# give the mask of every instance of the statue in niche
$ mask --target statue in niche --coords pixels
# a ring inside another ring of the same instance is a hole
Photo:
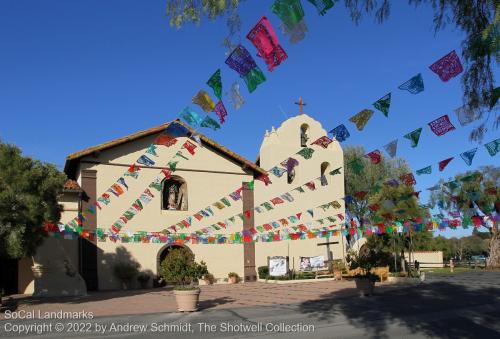
[[[307,134],[307,128],[303,128],[305,127],[301,128],[301,133],[300,137],[301,141],[301,147],[305,147],[307,146],[307,142],[309,139],[308,135]]]
[[[167,197],[167,203],[166,210],[187,210],[187,186],[185,182],[174,181],[168,186]]]
[[[287,180],[288,184],[294,183],[293,182],[295,178],[295,169],[293,168],[287,172]]]
[[[167,209],[170,210],[178,210],[177,205],[178,188],[176,184],[173,184],[169,187],[168,192],[168,202]]]

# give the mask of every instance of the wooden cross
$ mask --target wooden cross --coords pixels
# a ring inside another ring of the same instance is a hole
[[[322,246],[326,245],[327,246],[333,244],[337,244],[340,242],[336,241],[331,242],[321,243],[317,244],[317,246]]]
[[[329,262],[331,262],[333,258],[332,259],[332,254],[330,250],[330,245],[336,244],[340,243],[338,241],[334,241],[330,242],[329,239],[329,237],[328,236],[325,243],[318,243],[317,246],[326,246],[327,250],[327,257]]]
[[[301,114],[305,113],[303,111],[303,106],[308,105],[304,102],[303,101],[302,97],[299,97],[299,101],[294,103],[297,105],[299,105],[299,110],[300,114]]]

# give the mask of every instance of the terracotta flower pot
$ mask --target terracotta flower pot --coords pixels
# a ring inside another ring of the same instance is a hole
[[[178,307],[178,311],[183,312],[193,312],[198,310],[198,306],[199,296],[201,291],[197,288],[198,289],[186,290],[174,290],[174,293]]]
[[[356,287],[362,296],[372,295],[374,290],[374,281],[373,281],[367,277],[358,277],[354,279],[355,281]]]
[[[337,280],[342,280],[342,272],[340,271],[334,271],[334,278]]]

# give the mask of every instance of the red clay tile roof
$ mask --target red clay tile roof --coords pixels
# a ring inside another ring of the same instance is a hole
[[[78,183],[74,180],[68,179],[63,186],[63,190],[68,191],[81,191],[81,188]]]
[[[65,164],[64,171],[70,178],[74,178],[79,159],[90,154],[124,144],[131,141],[162,132],[170,125],[174,123],[178,124],[184,127],[193,135],[199,135],[202,142],[206,145],[215,149],[232,159],[243,167],[248,169],[256,175],[266,174],[267,172],[254,163],[233,152],[204,135],[199,133],[190,127],[177,119],[176,120],[148,129],[131,134],[127,136],[115,139],[68,155]]]

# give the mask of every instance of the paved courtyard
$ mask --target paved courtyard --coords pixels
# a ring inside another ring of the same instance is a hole
[[[277,285],[259,283],[235,285],[202,286],[201,312],[192,313],[176,313],[172,291],[161,290],[97,293],[78,300],[72,299],[41,303],[25,300],[18,305],[18,309],[93,311],[97,317],[90,321],[89,331],[69,332],[66,324],[63,331],[42,331],[36,338],[71,337],[99,338],[103,337],[152,338],[245,338],[265,335],[270,338],[457,338],[500,338],[500,272],[484,272],[480,271],[454,274],[430,274],[424,283],[412,286],[398,287],[383,284],[377,287],[375,296],[359,298],[353,283],[348,281]],[[34,337],[34,332],[16,334],[6,330],[6,325],[32,325],[34,320],[17,320],[0,320],[0,337]],[[110,326],[136,326],[115,331]],[[158,324],[168,327],[169,331],[158,331]],[[257,329],[252,331],[245,327],[254,325]],[[47,321],[55,326],[60,320]],[[286,326],[296,326],[294,330],[288,331]]]
[[[296,304],[307,301],[321,299],[323,295],[335,293],[340,296],[351,296],[358,295],[353,281],[322,281],[303,283],[281,284],[267,283],[221,284],[206,286],[201,286],[200,305],[201,310],[275,305],[284,304]],[[93,312],[94,316],[101,316],[172,312],[176,312],[176,304],[172,289],[162,288],[157,289],[102,292],[91,292],[88,296],[76,298],[63,298],[43,299],[28,297],[17,297],[10,304],[18,310],[25,310],[58,311],[62,309],[66,311],[86,311]],[[389,284],[382,284],[384,290]]]

